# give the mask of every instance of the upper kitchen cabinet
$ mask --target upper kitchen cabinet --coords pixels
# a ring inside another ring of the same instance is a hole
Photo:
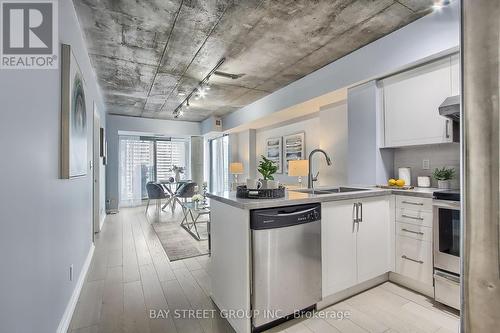
[[[439,115],[438,109],[441,103],[448,97],[459,94],[460,88],[458,55],[454,55],[387,78],[382,81],[384,114],[384,139],[385,147],[395,147],[453,142],[453,126],[452,121]]]

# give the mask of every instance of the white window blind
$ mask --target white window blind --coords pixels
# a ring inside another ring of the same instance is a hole
[[[156,162],[157,180],[167,180],[175,175],[175,172],[170,171],[174,165],[178,167],[184,167],[184,173],[182,178],[189,179],[189,167],[188,163],[189,161],[188,154],[189,147],[188,142],[184,140],[177,140],[173,139],[170,141],[157,141],[156,152]]]
[[[189,179],[189,141],[185,139],[170,139],[150,137],[126,136],[120,136],[120,164],[119,168],[120,186],[120,206],[130,206],[139,205],[143,199],[147,198],[146,183],[152,181],[157,181],[166,180],[174,176],[174,172],[169,171],[174,165],[186,168],[185,169],[182,179]]]

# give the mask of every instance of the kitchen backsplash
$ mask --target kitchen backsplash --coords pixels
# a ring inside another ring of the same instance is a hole
[[[398,169],[401,167],[411,167],[411,180],[413,186],[417,186],[417,176],[432,176],[432,173],[435,168],[450,167],[456,169],[456,177],[452,181],[452,187],[456,189],[460,187],[459,175],[460,165],[460,144],[442,144],[438,145],[433,145],[413,147],[397,148],[394,152],[394,177],[398,177]],[[424,160],[429,160],[429,169],[423,169]],[[431,187],[437,187],[437,182],[435,179],[431,179]]]

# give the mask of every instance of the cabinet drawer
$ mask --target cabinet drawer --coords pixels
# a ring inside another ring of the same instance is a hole
[[[416,224],[402,223],[398,222],[396,225],[396,234],[399,235],[419,240],[427,241],[432,243],[432,228],[424,226],[414,225]]]
[[[411,210],[403,207],[398,209],[396,213],[396,221],[406,223],[412,224],[420,226],[432,227],[433,214],[431,212],[419,210]]]
[[[396,239],[396,272],[402,275],[433,286],[433,274],[432,251],[432,242],[423,241],[398,235]]]
[[[403,208],[412,210],[423,211],[427,211],[432,212],[432,199],[428,198],[415,197],[409,196],[396,196],[396,206],[398,209]]]
[[[456,309],[460,311],[460,284],[459,277],[440,271],[436,271],[434,275],[435,293],[435,300],[439,302],[443,303]]]

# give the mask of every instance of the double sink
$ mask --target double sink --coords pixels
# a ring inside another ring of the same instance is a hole
[[[340,193],[366,191],[370,189],[357,188],[345,187],[337,187],[336,188],[332,188],[310,189],[311,188],[303,189],[294,189],[290,191],[296,192],[312,194],[318,195],[322,195]]]

